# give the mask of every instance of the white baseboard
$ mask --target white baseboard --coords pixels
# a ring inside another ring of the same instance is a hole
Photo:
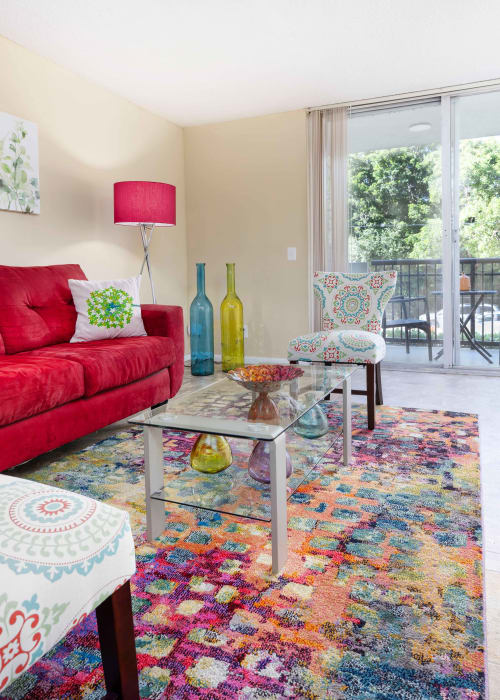
[[[257,364],[263,363],[278,364],[288,364],[288,360],[283,357],[276,357],[254,356],[245,356],[245,363],[248,364],[256,363]],[[214,354],[214,361],[220,364],[222,360],[221,354]],[[184,362],[189,363],[191,359],[190,353],[184,355]]]

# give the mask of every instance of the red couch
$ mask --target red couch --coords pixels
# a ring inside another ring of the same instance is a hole
[[[142,314],[147,336],[76,343],[68,343],[75,329],[76,313],[67,279],[87,279],[78,265],[55,265],[44,267],[16,267],[0,266],[0,471],[20,463],[148,407],[161,403],[175,395],[182,384],[184,361],[184,337],[182,308],[177,306],[142,305]]]

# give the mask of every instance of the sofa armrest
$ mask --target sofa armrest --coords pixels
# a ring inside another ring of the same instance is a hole
[[[174,343],[176,352],[176,357],[174,363],[169,367],[171,388],[170,393],[172,398],[177,393],[181,386],[184,372],[184,335],[183,312],[182,307],[152,304],[142,304],[141,309],[142,317],[146,332],[149,335],[171,337]]]

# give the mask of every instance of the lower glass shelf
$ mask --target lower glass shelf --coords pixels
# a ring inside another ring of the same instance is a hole
[[[270,485],[259,483],[248,474],[248,461],[255,442],[245,439],[228,438],[233,456],[233,461],[230,467],[216,474],[204,474],[192,469],[189,463],[189,453],[181,459],[176,455],[164,457],[164,487],[150,497],[155,499],[187,506],[264,521],[271,521]],[[326,453],[341,437],[339,430],[331,430],[325,435],[316,439],[307,439],[298,435],[290,428],[286,433],[287,447],[294,471],[287,481],[287,498],[291,496],[307,478],[311,478],[313,470]],[[186,441],[194,443],[198,435],[184,433]]]

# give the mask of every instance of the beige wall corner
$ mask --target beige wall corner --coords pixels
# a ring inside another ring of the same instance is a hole
[[[188,303],[194,297],[196,283],[195,262],[207,262],[207,294],[214,305],[215,327],[215,351],[220,353],[220,304],[225,294],[225,262],[236,262],[236,289],[244,305],[244,314],[249,334],[245,347],[246,355],[266,357],[286,357],[288,340],[296,334],[308,332],[308,250],[306,184],[306,117],[303,110],[185,129],[185,142],[188,242]],[[296,247],[298,260],[292,262],[287,260],[287,247]]]
[[[39,131],[41,211],[39,216],[0,211],[1,263],[9,265],[38,265],[60,263],[80,263],[88,277],[96,279],[125,277],[137,274],[142,260],[140,237],[136,228],[113,225],[113,183],[118,180],[137,179],[166,181],[177,187],[177,227],[158,229],[154,234],[151,253],[159,303],[186,305],[187,246],[186,241],[183,129],[74,74],[0,36],[0,110],[36,123]],[[145,275],[142,285],[142,301],[150,302],[149,284]]]

